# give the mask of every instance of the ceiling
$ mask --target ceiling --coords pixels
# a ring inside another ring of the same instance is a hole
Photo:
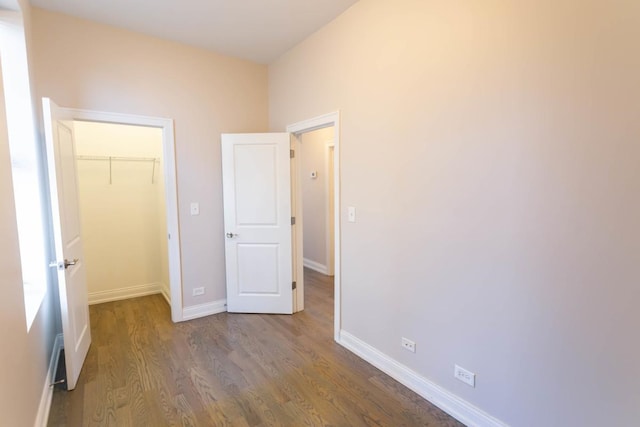
[[[74,0],[29,0],[33,6],[63,13],[154,36],[200,47],[224,54],[261,63],[270,63],[353,5],[358,0]]]

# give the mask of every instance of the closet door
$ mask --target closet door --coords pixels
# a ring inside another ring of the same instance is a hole
[[[67,389],[72,391],[75,387],[91,342],[86,275],[82,246],[75,153],[75,144],[72,123],[64,121],[59,107],[48,98],[43,98],[43,108],[52,212],[52,218],[56,260],[50,266],[57,268],[67,376]]]

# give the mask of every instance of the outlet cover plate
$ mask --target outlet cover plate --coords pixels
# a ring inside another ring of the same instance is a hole
[[[455,364],[454,371],[454,377],[459,380],[475,388],[475,374]]]
[[[406,350],[415,353],[416,351],[416,344],[415,342],[403,337],[401,343],[402,347]]]

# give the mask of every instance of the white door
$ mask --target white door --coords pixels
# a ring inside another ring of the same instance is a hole
[[[224,202],[225,244],[227,292],[227,308],[228,312],[292,314],[293,310],[292,277],[290,152],[290,137],[288,133],[267,134],[222,134],[222,162]]]
[[[59,294],[63,331],[68,390],[74,390],[91,341],[85,266],[83,258],[77,188],[77,177],[75,163],[75,146],[72,127],[69,122],[64,123],[60,108],[48,98],[43,98],[43,111],[49,173],[49,183],[51,198],[53,231],[54,235],[56,260],[54,265],[58,271]]]

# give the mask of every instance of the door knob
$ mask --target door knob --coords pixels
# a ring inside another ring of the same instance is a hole
[[[66,259],[64,261],[64,268],[66,269],[70,266],[74,266],[79,260],[80,259],[76,258],[71,261],[70,261]]]
[[[229,238],[237,237],[239,235],[232,233],[228,232],[230,233],[226,233],[226,237]]]

